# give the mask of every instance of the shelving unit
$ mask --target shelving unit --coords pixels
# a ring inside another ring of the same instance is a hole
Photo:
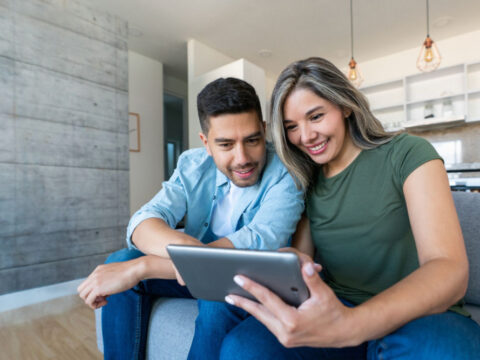
[[[480,63],[475,63],[466,65],[467,91],[467,107],[468,111],[467,114],[467,118],[472,121],[480,121]]]
[[[403,122],[405,109],[404,86],[404,79],[399,79],[390,82],[375,84],[365,87],[361,89],[369,101],[371,109],[378,118],[384,125],[386,128],[390,129],[399,128]]]
[[[360,89],[369,100],[372,111],[389,131],[404,129],[426,130],[438,127],[446,127],[459,126],[467,122],[480,121],[480,62],[461,64],[447,67],[428,73],[410,75],[403,78],[381,83],[368,85]]]

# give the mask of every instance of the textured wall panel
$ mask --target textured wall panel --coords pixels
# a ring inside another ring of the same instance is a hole
[[[125,51],[127,50],[126,33],[126,24],[121,25],[123,22],[111,15],[87,8],[81,1],[67,0],[14,0],[14,9],[19,14],[54,25],[60,30],[65,30],[78,33],[94,40],[100,41]],[[121,32],[117,32],[120,28]]]
[[[0,56],[0,113],[13,114],[14,110],[14,69],[15,65],[13,61],[4,57]]]
[[[7,4],[3,4],[0,1],[0,56],[13,57],[14,49],[13,39],[14,37],[14,28],[12,18],[12,13],[7,7],[3,7]]]
[[[0,142],[0,163],[4,162],[7,163],[13,163],[15,160],[15,124],[14,120],[12,116],[7,114],[2,114],[0,111],[0,132],[2,139]]]
[[[81,127],[34,119],[16,118],[16,141],[17,163],[45,165],[101,168],[106,169],[117,169],[119,156],[117,143],[119,138],[127,135],[85,127]],[[123,169],[128,169],[128,164],[123,163]],[[129,156],[123,152],[122,156],[127,155],[127,161]]]
[[[95,41],[83,35],[70,31],[58,31],[57,27],[51,24],[25,16],[17,15],[15,23],[16,44],[14,57],[18,60],[59,72],[114,88],[118,87],[124,91],[128,90],[124,81],[117,81],[117,55],[125,53],[110,45],[99,41]]]
[[[0,269],[37,264],[55,261],[59,259],[66,259],[111,252],[125,245],[125,226],[118,226],[118,227],[94,229],[82,230],[74,230],[54,233],[4,237],[0,238],[5,251],[0,252]]]
[[[15,71],[15,105],[17,116],[47,120],[79,126],[89,127],[116,132],[119,126],[120,121],[117,117],[117,92],[111,88],[33,65],[16,62]]]
[[[15,235],[15,208],[16,207],[15,200],[15,164],[6,164],[0,163],[0,243],[3,247],[2,237]]]
[[[14,289],[18,291],[42,285],[48,285],[67,281],[78,278],[85,277],[99,264],[104,262],[108,254],[100,254],[96,255],[81,257],[34,265],[0,270],[0,294],[8,293]]]
[[[129,218],[128,86],[127,23],[113,16],[93,10],[76,0],[0,0],[0,135],[0,227],[0,294],[84,277],[106,258],[106,254],[125,246],[125,231]]]
[[[16,167],[16,192],[17,196],[15,213],[16,235],[23,235],[31,233],[41,234],[61,231],[103,228],[116,226],[119,221],[118,215],[122,197],[127,197],[129,193],[120,195],[117,191],[118,176],[124,171],[98,169],[48,166],[30,165],[25,165]]]

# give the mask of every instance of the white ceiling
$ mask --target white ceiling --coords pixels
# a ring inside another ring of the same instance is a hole
[[[187,40],[193,38],[235,59],[244,58],[264,68],[269,76],[274,77],[289,63],[298,59],[316,55],[324,57],[343,67],[348,63],[350,52],[349,0],[83,0],[90,2],[92,7],[101,9],[127,20],[130,26],[129,49],[163,62],[166,73],[183,79],[187,79]],[[358,63],[421,45],[426,35],[426,6],[424,0],[353,0],[355,57]],[[480,30],[480,0],[430,0],[430,35],[436,41],[463,33]],[[265,48],[272,52],[271,57],[261,57],[258,52]],[[144,33],[139,37],[131,36],[137,29]]]

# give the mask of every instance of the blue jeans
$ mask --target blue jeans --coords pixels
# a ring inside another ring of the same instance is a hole
[[[159,297],[193,298],[187,288],[182,286],[175,280],[152,279],[142,281],[135,287],[127,291],[117,294],[109,296],[107,305],[102,308],[102,327],[104,347],[104,359],[108,360],[113,359],[119,360],[124,359],[144,359],[145,355],[148,330],[148,325],[153,301]],[[109,256],[105,263],[119,262],[131,260],[145,255],[139,251],[135,250],[122,249]]]
[[[450,311],[440,314],[427,316],[414,320],[390,334],[380,339],[367,342],[355,347],[343,348],[316,348],[308,347],[286,348],[281,345],[276,338],[265,326],[242,310],[228,304],[217,302],[199,301],[199,315],[196,321],[195,334],[189,354],[189,359],[235,359],[243,360],[254,359],[345,359],[351,360],[358,359],[413,359],[417,360],[446,359],[475,359],[480,353],[480,326],[470,319]]]

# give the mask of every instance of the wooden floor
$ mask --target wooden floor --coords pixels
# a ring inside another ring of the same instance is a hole
[[[80,305],[65,313],[53,315],[49,315],[21,324],[0,327],[0,360],[13,360],[50,359],[75,360],[103,359],[102,354],[97,350],[96,341],[94,312],[84,305]]]

